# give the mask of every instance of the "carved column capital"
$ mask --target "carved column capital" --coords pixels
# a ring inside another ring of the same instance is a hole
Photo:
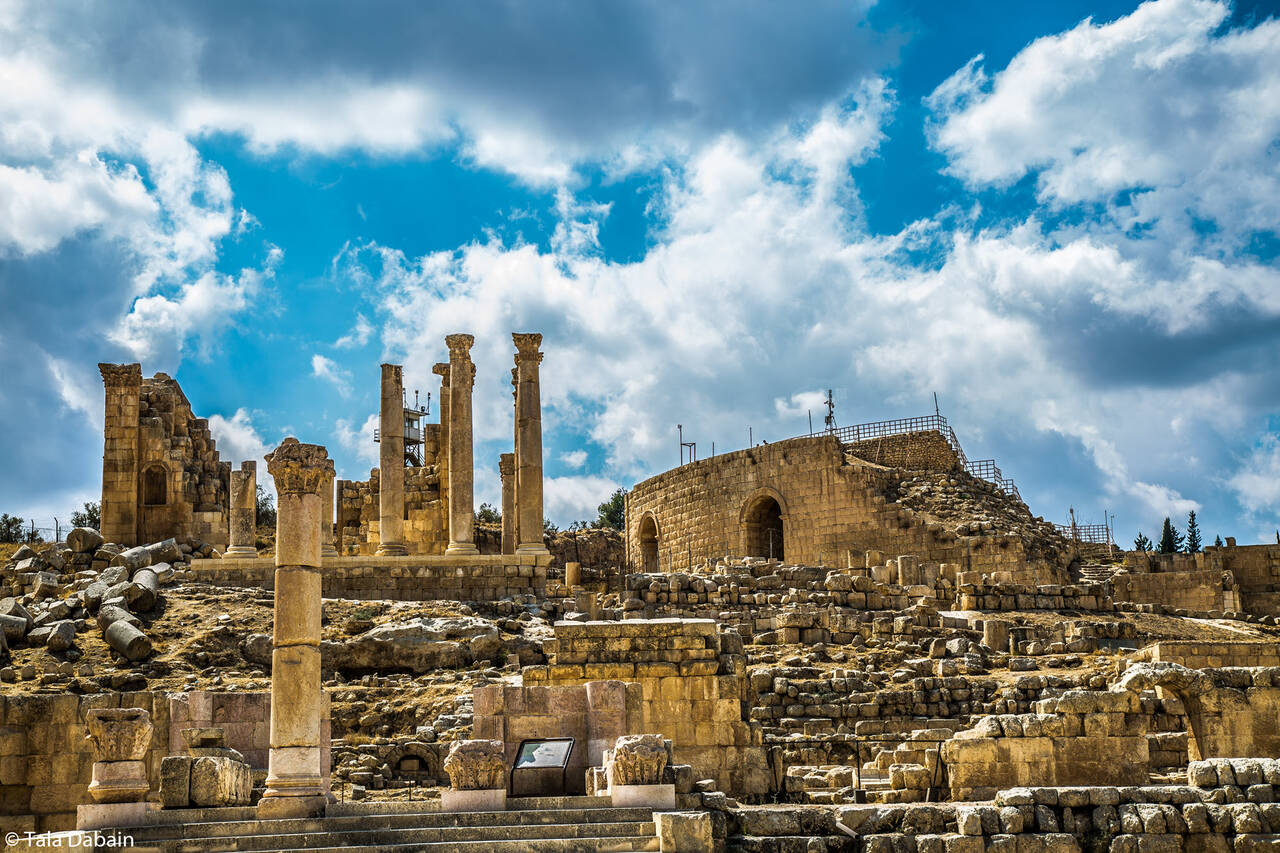
[[[120,364],[104,363],[99,363],[98,367],[105,386],[110,387],[117,387],[140,386],[141,382],[141,371],[139,363]]]
[[[515,453],[502,453],[499,458],[499,471],[502,476],[510,476],[514,474],[515,470]]]
[[[268,471],[274,479],[279,494],[320,494],[327,479],[332,476],[332,462],[328,459],[326,448],[320,445],[299,443],[296,438],[290,437],[285,439],[279,447],[266,456]]]
[[[435,363],[432,368],[433,374],[441,377],[441,382],[443,386],[448,386],[449,382],[450,365],[447,361],[443,363]]]
[[[513,333],[512,338],[517,350],[515,357],[517,364],[521,362],[536,359],[539,363],[542,358],[542,353],[538,351],[543,336],[539,333]]]
[[[450,353],[451,360],[462,360],[468,358],[470,349],[474,344],[474,335],[459,333],[446,336],[445,341]]]

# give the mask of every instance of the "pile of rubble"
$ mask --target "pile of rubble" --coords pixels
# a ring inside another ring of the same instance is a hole
[[[932,472],[892,469],[896,476],[890,478],[884,494],[886,499],[923,515],[958,537],[993,534],[1019,538],[1024,544],[1028,560],[1042,560],[1050,564],[1062,564],[1066,558],[1070,543],[1060,535],[1052,523],[1033,515],[1021,499],[1002,490],[999,486],[963,472]]]

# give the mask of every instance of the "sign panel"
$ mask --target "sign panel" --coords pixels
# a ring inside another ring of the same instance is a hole
[[[513,769],[554,768],[561,768],[566,766],[574,744],[573,739],[559,739],[555,740],[531,740],[523,742],[516,757]]]

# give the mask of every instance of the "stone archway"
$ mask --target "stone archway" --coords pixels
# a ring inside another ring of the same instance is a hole
[[[781,560],[785,558],[785,523],[786,514],[783,501],[780,495],[772,489],[762,489],[745,502],[740,513],[743,555],[750,557],[763,557]]]
[[[438,751],[428,744],[415,742],[392,748],[386,755],[384,762],[391,770],[395,778],[416,780],[428,784],[434,784],[446,779]]]
[[[637,531],[640,553],[640,570],[644,572],[659,572],[659,535],[656,521],[653,515],[647,512],[640,520]]]

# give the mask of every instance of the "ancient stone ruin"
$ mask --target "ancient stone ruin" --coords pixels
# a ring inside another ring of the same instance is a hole
[[[287,438],[265,458],[279,508],[274,530],[256,525],[257,466],[221,462],[207,428],[171,377],[142,380],[140,365],[101,365],[106,397],[101,531],[77,527],[62,542],[17,549],[3,563],[0,608],[0,823],[13,850],[96,842],[92,833],[121,832],[146,850],[304,849],[969,853],[973,851],[1246,851],[1280,847],[1280,546],[1227,544],[1192,555],[1129,554],[1037,518],[993,460],[969,461],[941,415],[836,429],[693,461],[638,483],[627,496],[624,532],[548,537],[542,528],[541,335],[514,334],[512,450],[478,464],[502,491],[501,523],[480,525],[474,514],[471,335],[453,334],[444,341],[437,423],[405,403],[401,365],[381,365],[380,464],[367,481],[340,480],[324,446]]]

